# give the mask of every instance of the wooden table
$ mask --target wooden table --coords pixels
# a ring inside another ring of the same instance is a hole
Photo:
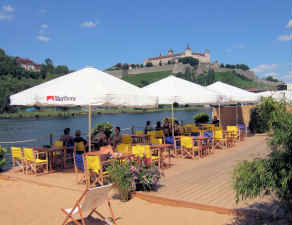
[[[74,149],[73,145],[72,147],[59,147],[53,146],[51,147],[34,147],[33,149],[36,151],[40,152],[44,152],[48,154],[49,171],[54,172],[53,165],[54,158],[53,154],[58,151],[63,151],[64,157],[64,168],[67,168],[66,162],[66,158],[67,150],[72,150]]]
[[[193,140],[198,143],[199,150],[201,151],[202,155],[203,158],[203,154],[204,150],[206,152],[205,156],[207,156],[209,153],[210,152],[209,147],[209,137],[199,136],[195,136],[194,135]]]
[[[133,144],[142,143],[146,144],[150,143],[150,135],[145,134],[143,135],[134,134],[130,135],[130,136]]]
[[[159,152],[160,162],[161,168],[164,168],[164,164],[163,151],[164,153],[167,149],[168,151],[168,165],[170,168],[171,162],[171,155],[170,151],[172,147],[172,144],[152,144],[154,145],[150,145],[151,150],[153,151],[158,150]]]

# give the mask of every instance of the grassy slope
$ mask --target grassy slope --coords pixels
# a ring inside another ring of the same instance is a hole
[[[142,87],[159,80],[162,79],[166,77],[172,73],[172,71],[161,71],[161,72],[143,73],[135,75],[127,75],[122,78],[124,80],[137,86]]]
[[[238,76],[235,74],[231,72],[216,72],[215,75],[215,80],[217,81],[221,81],[225,83],[231,84],[231,85],[246,89],[247,88],[260,88],[271,87],[271,86],[266,84],[252,81],[246,78],[247,77]]]
[[[215,72],[215,80],[217,81],[221,81],[225,83],[231,84],[231,85],[246,89],[247,88],[268,88],[272,86],[262,83],[260,83],[252,81],[245,77],[241,76],[239,76],[231,72]],[[142,87],[166,77],[172,73],[172,71],[160,71],[162,72],[143,73],[135,75],[127,75],[122,78],[124,80],[137,86]]]

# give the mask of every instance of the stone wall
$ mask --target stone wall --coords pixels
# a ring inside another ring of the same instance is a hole
[[[134,74],[146,73],[157,72],[163,71],[167,71],[171,70],[172,71],[175,66],[175,64],[170,64],[170,65],[154,66],[150,67],[146,67],[134,69],[128,70],[128,74],[130,75],[131,74],[135,75]]]

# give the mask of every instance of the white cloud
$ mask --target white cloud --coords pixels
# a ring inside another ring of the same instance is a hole
[[[95,27],[98,23],[99,22],[86,21],[85,22],[81,24],[81,27],[91,28]]]
[[[12,20],[14,16],[13,13],[14,10],[16,10],[9,5],[5,6],[1,6],[3,7],[0,9],[0,20]]]
[[[256,67],[252,69],[250,69],[256,73],[260,73],[268,70],[272,70],[276,68],[278,65],[276,64],[261,64]]]
[[[3,11],[10,13],[14,11],[15,9],[10,5],[6,5],[8,6],[4,6],[2,7]]]
[[[282,41],[288,41],[292,39],[292,35],[281,35],[279,36],[278,36],[277,40]]]
[[[48,25],[46,24],[42,24],[40,27],[43,29],[47,29],[48,27]]]
[[[13,15],[11,14],[7,14],[0,11],[0,20],[12,20],[13,19]]]
[[[43,42],[47,42],[51,39],[50,38],[42,35],[38,35],[40,36],[37,36],[37,39]]]
[[[288,28],[292,27],[292,20],[291,18],[286,26],[286,28]]]

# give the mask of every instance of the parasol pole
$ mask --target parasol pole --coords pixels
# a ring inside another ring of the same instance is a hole
[[[171,119],[172,123],[172,134],[175,150],[175,156],[176,154],[176,143],[174,133],[174,111],[173,102],[171,105],[172,114],[171,118],[172,117]]]
[[[219,128],[221,125],[221,108],[220,110],[221,107],[219,102]]]
[[[88,105],[88,146],[89,144],[88,149],[90,153],[91,151],[91,105]]]

